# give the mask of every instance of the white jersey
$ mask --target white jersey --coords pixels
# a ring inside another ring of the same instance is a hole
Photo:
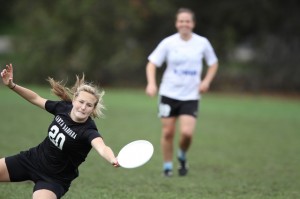
[[[199,90],[199,86],[201,81],[201,76],[203,65],[203,58],[208,66],[210,66],[218,61],[214,51],[210,43],[206,38],[193,33],[191,39],[185,41],[181,38],[179,33],[170,36],[161,41],[154,51],[149,55],[148,60],[154,64],[158,67],[162,66],[165,61],[167,66],[163,75],[159,90],[159,94],[164,96],[183,101],[188,100],[196,100],[200,98]]]

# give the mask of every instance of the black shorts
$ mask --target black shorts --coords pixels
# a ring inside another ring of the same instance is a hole
[[[198,104],[199,100],[191,100],[183,101],[170,98],[169,98],[165,96],[160,96],[159,100],[158,111],[158,116],[162,118],[172,117],[176,117],[180,115],[190,115],[196,118],[197,118],[198,112]]]
[[[38,190],[44,189],[49,190],[55,193],[57,197],[57,199],[61,198],[68,190],[70,186],[66,186],[54,181],[46,180],[38,175],[38,174],[27,168],[20,163],[21,159],[20,160],[19,155],[13,155],[15,156],[10,156],[5,158],[5,160],[10,179],[11,182],[16,182],[27,181],[29,180],[34,182],[35,184],[33,191],[34,192]]]

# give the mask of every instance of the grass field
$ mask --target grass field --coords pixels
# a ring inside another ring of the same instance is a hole
[[[86,161],[80,168],[80,176],[73,183],[69,191],[64,198],[69,199],[85,199],[89,198],[98,199],[173,199],[177,198],[194,199],[295,199],[300,198],[300,101],[259,96],[251,96],[214,94],[208,94],[203,97],[197,129],[194,137],[193,144],[188,154],[191,169],[188,177],[179,177],[175,175],[171,178],[165,178],[161,176],[160,123],[156,116],[156,99],[151,99],[145,96],[143,90],[119,89],[107,89],[104,99],[107,108],[105,112],[106,117],[97,121],[98,126],[107,144],[117,153],[122,146],[133,140],[140,139],[147,139],[153,143],[155,151],[151,161],[142,167],[134,169],[113,168],[93,151],[89,155]],[[46,130],[52,118],[49,114],[31,105],[6,88],[0,87],[1,102],[0,106],[1,114],[0,127],[0,157],[14,154],[20,151],[36,145],[46,136]],[[31,198],[33,184],[29,182],[22,183],[0,183],[0,199],[26,199]],[[43,96],[52,99],[57,99],[50,95],[48,89],[30,87]],[[178,165],[174,156],[174,167]]]

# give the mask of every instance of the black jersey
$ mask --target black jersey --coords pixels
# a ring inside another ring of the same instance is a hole
[[[74,122],[69,115],[72,108],[72,103],[64,101],[53,101],[47,100],[45,107],[46,110],[54,115],[54,118],[48,129],[48,136],[37,146],[28,150],[28,151],[21,152],[22,162],[28,169],[45,178],[48,176],[63,183],[69,183],[78,176],[78,166],[85,160],[92,147],[91,142],[94,138],[101,137],[93,120],[89,117],[87,121],[83,123]]]

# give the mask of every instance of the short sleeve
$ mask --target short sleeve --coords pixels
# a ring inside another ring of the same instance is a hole
[[[166,40],[164,40],[159,43],[159,44],[152,53],[148,56],[148,60],[154,64],[158,67],[161,67],[165,60],[166,60],[167,50],[167,44]]]
[[[71,106],[71,102],[59,101],[55,101],[47,100],[45,105],[45,109],[50,113],[55,115],[56,114],[59,112],[62,112],[69,108]]]
[[[204,58],[208,66],[210,66],[218,61],[218,59],[211,44],[207,39],[206,42],[207,40],[206,45],[204,52]]]
[[[88,142],[91,143],[93,139],[100,137],[102,137],[99,132],[94,129],[89,129],[86,133]]]
[[[94,121],[90,118],[89,119],[87,125],[86,131],[85,129],[83,136],[84,134],[84,139],[88,141],[88,143],[91,143],[92,140],[98,137],[102,137],[98,130],[98,129]]]

